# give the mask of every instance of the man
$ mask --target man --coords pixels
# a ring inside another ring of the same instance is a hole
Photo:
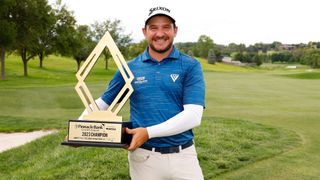
[[[130,98],[130,119],[133,124],[133,129],[126,129],[126,133],[134,135],[132,141],[128,148],[129,152],[128,156],[130,168],[130,175],[132,179],[142,180],[143,179],[153,180],[160,179],[204,179],[200,168],[193,140],[193,134],[191,129],[200,125],[204,106],[205,86],[203,75],[200,63],[196,60],[180,52],[173,46],[173,42],[178,30],[170,9],[163,7],[155,7],[151,8],[145,21],[145,25],[142,30],[145,37],[148,42],[148,47],[142,54],[132,60],[128,64],[135,77],[132,83],[134,91]],[[108,88],[96,102],[101,109],[107,109],[125,83],[119,71],[118,71],[110,82]]]

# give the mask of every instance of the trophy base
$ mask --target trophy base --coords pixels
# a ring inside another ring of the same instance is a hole
[[[98,142],[85,142],[77,141],[79,142],[75,141],[65,141],[61,142],[61,145],[66,145],[76,147],[86,146],[97,147],[102,147],[119,148],[124,148],[128,146],[130,144],[122,143],[124,144],[118,143]]]
[[[132,128],[132,122],[110,122],[104,121],[82,120],[70,120],[69,123],[68,140],[61,142],[61,145],[66,145],[76,147],[87,146],[100,147],[123,148],[127,147],[131,143],[132,135],[125,133],[125,127]]]

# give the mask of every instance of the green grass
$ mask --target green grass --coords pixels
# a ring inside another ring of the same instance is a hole
[[[320,126],[319,79],[311,79],[289,78],[285,75],[306,73],[304,68],[293,70],[284,69],[280,67],[269,70],[264,68],[240,67],[222,64],[208,65],[205,61],[200,59],[205,72],[206,84],[206,107],[201,127],[195,129],[197,149],[201,166],[207,179],[315,179],[320,177],[320,134],[319,130]],[[128,179],[127,151],[120,149],[96,148],[71,148],[59,145],[66,134],[66,125],[68,120],[77,118],[83,110],[83,106],[74,89],[76,62],[64,57],[50,56],[44,63],[46,69],[38,68],[38,60],[30,60],[29,65],[29,78],[22,77],[22,67],[21,60],[15,56],[10,56],[7,60],[7,81],[0,81],[0,132],[29,131],[41,129],[61,129],[59,133],[48,136],[23,146],[0,154],[0,179],[83,179],[90,176],[94,179]],[[115,70],[115,66],[111,63],[109,72],[103,69],[104,62],[100,60],[97,64],[88,80],[89,87],[95,98],[100,96]],[[129,118],[129,109],[127,104],[121,113],[125,120]]]
[[[34,117],[14,116],[10,115],[12,116],[0,116],[0,132],[10,133],[15,132],[27,132],[44,129],[45,130],[54,129],[58,129],[66,125],[64,118],[63,120],[55,119],[38,118]]]
[[[201,58],[197,58],[199,62],[200,61],[201,62],[203,70],[206,72],[255,72],[259,71],[255,68],[251,67],[239,66],[235,66],[221,63],[217,63],[213,65],[212,64],[208,64],[206,59]]]
[[[290,74],[283,75],[291,78],[304,79],[320,79],[320,72],[303,72],[305,73]]]
[[[301,144],[300,137],[294,132],[279,128],[254,123],[237,119],[231,119],[211,117],[212,118],[203,118],[202,127],[195,130],[198,155],[199,160],[205,175],[206,179],[212,179],[218,175],[241,167],[263,159],[272,157],[296,147]]]
[[[45,58],[43,68],[39,68],[39,62],[38,58],[32,59],[28,62],[28,77],[23,77],[23,65],[20,57],[13,55],[7,56],[6,65],[6,71],[7,77],[5,81],[0,82],[0,88],[21,87],[44,87],[62,85],[70,84],[72,86],[77,82],[76,79],[75,74],[77,70],[77,66],[76,61],[66,57],[56,56],[51,55],[51,56]],[[99,82],[109,80],[114,73],[116,69],[115,65],[113,61],[109,61],[109,70],[104,70],[104,60],[100,59],[99,60],[92,70],[92,71],[87,79],[87,82]]]
[[[92,179],[129,179],[127,159],[127,152],[122,149],[96,148],[90,147],[72,148],[59,145],[59,144],[66,134],[66,130],[59,133],[53,134],[19,148],[0,154],[0,176],[4,179],[71,179],[87,178]],[[265,158],[271,157],[297,146],[300,142],[299,138],[295,133],[269,126],[238,120],[208,117],[203,119],[202,127],[195,130],[197,136],[196,140],[200,163],[207,178],[210,179],[219,174]],[[16,163],[18,159],[20,163]]]
[[[277,62],[273,63],[264,63],[258,68],[263,69],[265,69],[270,71],[271,70],[280,70],[278,69],[285,70],[291,70],[289,71],[295,70],[310,69],[310,67],[306,65],[304,65],[293,63],[288,63],[290,64],[284,63],[280,63]],[[296,68],[292,69],[288,68],[288,66],[296,66]]]
[[[287,153],[259,162],[254,163],[234,171],[230,171],[218,177],[222,179],[312,179],[320,177],[320,138],[320,115],[319,111],[320,107],[320,95],[319,91],[320,87],[320,81],[317,79],[300,79],[284,77],[277,74],[267,73],[206,73],[207,91],[205,116],[215,115],[214,116],[233,118],[239,118],[276,127],[279,127],[294,131],[300,136],[303,141],[303,146]],[[286,71],[281,73],[286,74]]]
[[[0,170],[0,175],[1,179],[80,179],[127,179],[128,176],[127,167],[126,151],[122,149],[93,148],[89,147],[77,148],[72,148],[60,145],[61,140],[65,135],[67,131],[62,131],[62,132],[48,136],[19,148],[0,154],[1,159]]]

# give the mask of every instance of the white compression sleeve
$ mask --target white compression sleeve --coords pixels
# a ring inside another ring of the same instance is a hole
[[[203,112],[203,106],[199,105],[191,104],[187,104],[189,105],[184,105],[184,110],[173,117],[162,123],[153,126],[147,127],[148,134],[150,139],[151,138],[169,136],[181,133],[188,130],[200,125]]]
[[[97,99],[96,98],[95,102],[101,111],[102,110],[107,110],[109,106],[109,105],[104,102],[101,98],[101,97]],[[78,119],[81,120],[83,120],[84,115],[88,115],[88,112],[86,108],[82,113]],[[91,107],[92,107],[91,103],[90,106]]]

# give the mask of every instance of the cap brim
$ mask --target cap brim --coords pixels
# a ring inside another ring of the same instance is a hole
[[[160,13],[159,14],[155,14],[149,17],[145,20],[145,25],[147,25],[150,19],[156,16],[165,16],[169,18],[172,22],[173,23],[175,23],[175,19],[174,19],[170,16],[166,14]]]

